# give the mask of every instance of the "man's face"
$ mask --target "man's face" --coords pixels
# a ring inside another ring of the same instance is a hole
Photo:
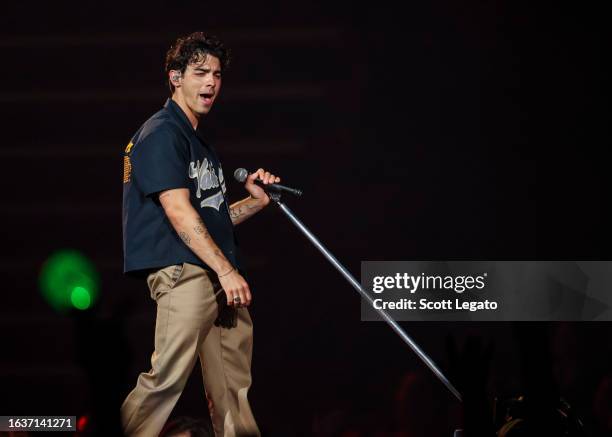
[[[180,86],[175,88],[175,92],[188,108],[198,117],[208,114],[220,91],[221,85],[221,69],[219,59],[212,55],[208,54],[203,56],[194,63],[188,65],[184,73],[180,82]]]

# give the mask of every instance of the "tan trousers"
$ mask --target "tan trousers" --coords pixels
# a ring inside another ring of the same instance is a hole
[[[157,313],[155,333],[155,349],[151,358],[151,371],[139,375],[136,386],[128,395],[121,408],[121,417],[125,434],[129,437],[157,437],[172,411],[199,357],[207,396],[212,405],[211,417],[216,436],[260,436],[248,402],[247,393],[251,383],[252,324],[247,308],[240,308],[235,310],[224,303],[226,298],[215,274],[193,264],[185,263],[180,265],[166,267],[148,276],[147,281],[152,297],[157,302]]]

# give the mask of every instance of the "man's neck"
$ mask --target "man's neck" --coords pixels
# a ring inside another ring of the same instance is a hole
[[[172,95],[172,99],[181,109],[185,114],[188,119],[194,130],[196,130],[198,125],[199,119],[188,107],[181,98],[176,95]]]

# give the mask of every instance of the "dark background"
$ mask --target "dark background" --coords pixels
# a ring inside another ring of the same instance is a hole
[[[0,368],[2,414],[86,414],[96,410],[96,394],[111,386],[121,401],[142,371],[147,371],[152,350],[155,306],[144,283],[122,276],[121,227],[122,152],[137,128],[164,103],[167,93],[163,70],[164,53],[176,37],[198,30],[218,35],[233,50],[233,61],[211,115],[201,122],[201,130],[218,149],[228,176],[238,167],[270,169],[305,192],[303,199],[285,201],[358,278],[361,260],[490,259],[610,259],[608,149],[610,142],[609,71],[603,66],[610,52],[605,13],[590,4],[522,1],[373,3],[367,7],[347,2],[201,2],[176,0],[141,3],[108,1],[10,2],[4,5],[1,19],[0,117],[2,124],[3,248],[0,265],[4,279],[0,321],[3,341]],[[412,429],[411,435],[450,435],[460,424],[458,404],[385,324],[360,321],[359,298],[344,280],[273,206],[238,229],[254,295],[255,342],[250,400],[262,429],[270,435],[310,435],[341,421],[346,428]],[[541,349],[552,352],[552,373],[562,394],[578,409],[592,435],[604,434],[604,418],[596,405],[610,371],[612,329],[608,323],[533,323],[550,336]],[[55,314],[39,296],[37,280],[41,265],[52,252],[65,248],[77,248],[93,260],[102,277],[102,298],[93,323]],[[519,350],[511,325],[499,323],[404,323],[404,327],[445,370],[450,368],[444,342],[449,336],[460,344],[469,333],[495,343],[488,397],[522,392]],[[172,415],[207,416],[198,367]],[[229,183],[230,198],[237,200],[246,195],[238,183]]]

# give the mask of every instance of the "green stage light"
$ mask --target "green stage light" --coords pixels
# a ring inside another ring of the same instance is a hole
[[[91,294],[88,290],[81,286],[77,286],[72,290],[71,295],[71,302],[74,307],[83,310],[89,308],[91,303]]]
[[[55,310],[62,312],[75,308],[81,310],[85,310],[94,304],[98,295],[99,277],[92,262],[79,252],[72,250],[62,250],[51,255],[43,265],[40,276],[40,286],[43,297]]]

